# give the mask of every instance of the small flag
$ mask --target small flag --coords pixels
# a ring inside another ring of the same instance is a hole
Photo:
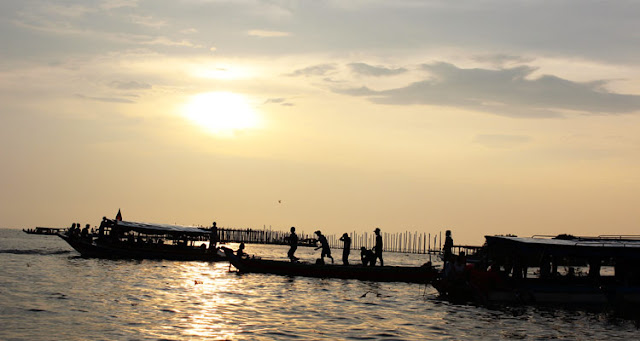
[[[122,217],[120,209],[119,209],[117,214],[115,218],[115,220],[120,221],[122,221]]]

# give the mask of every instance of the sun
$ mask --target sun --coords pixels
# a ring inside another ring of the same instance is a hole
[[[259,123],[258,116],[247,98],[243,95],[231,92],[210,92],[194,95],[183,108],[183,115],[195,124],[209,132],[216,135],[232,135],[237,131],[258,127]]]

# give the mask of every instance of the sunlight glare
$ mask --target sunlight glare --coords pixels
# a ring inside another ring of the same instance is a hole
[[[236,131],[252,128],[256,128],[259,124],[258,116],[246,97],[240,94],[229,92],[212,92],[198,94],[192,97],[189,102],[185,105],[183,113],[187,118],[197,125],[211,133],[218,135],[232,135]]]

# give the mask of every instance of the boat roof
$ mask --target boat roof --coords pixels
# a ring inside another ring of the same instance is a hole
[[[487,240],[492,239],[495,241],[499,241],[517,243],[528,244],[534,246],[577,247],[578,246],[582,247],[603,248],[618,248],[622,247],[627,248],[640,248],[640,240],[622,239],[602,238],[577,237],[570,239],[549,238],[531,237],[499,236],[485,236]]]
[[[640,240],[591,237],[574,237],[570,236],[562,238],[521,237],[511,236],[485,236],[489,252],[495,255],[513,255],[541,257],[543,254],[583,258],[596,257],[604,258],[609,257],[617,258],[622,257],[636,260],[640,260]]]
[[[151,223],[137,222],[125,221],[115,221],[115,225],[122,228],[146,234],[175,234],[198,235],[203,235],[208,234],[211,232],[202,228],[189,226],[185,226]]]

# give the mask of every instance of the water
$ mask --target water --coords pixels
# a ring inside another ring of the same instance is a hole
[[[242,340],[333,339],[356,340],[494,339],[561,339],[582,340],[605,339],[636,339],[638,331],[635,321],[617,317],[611,313],[557,308],[509,307],[490,309],[468,305],[455,305],[439,300],[433,287],[414,284],[365,282],[354,280],[320,279],[253,274],[240,275],[229,271],[229,264],[200,262],[106,260],[82,258],[58,237],[50,236],[28,235],[16,230],[0,230],[0,340],[204,340],[219,339]],[[286,257],[287,247],[268,245],[247,245],[247,252],[277,259]],[[424,255],[386,253],[385,263],[391,265],[419,265],[426,260]],[[299,248],[297,255],[306,260],[313,260],[318,254],[310,248]],[[339,250],[334,250],[336,261],[341,256]]]

